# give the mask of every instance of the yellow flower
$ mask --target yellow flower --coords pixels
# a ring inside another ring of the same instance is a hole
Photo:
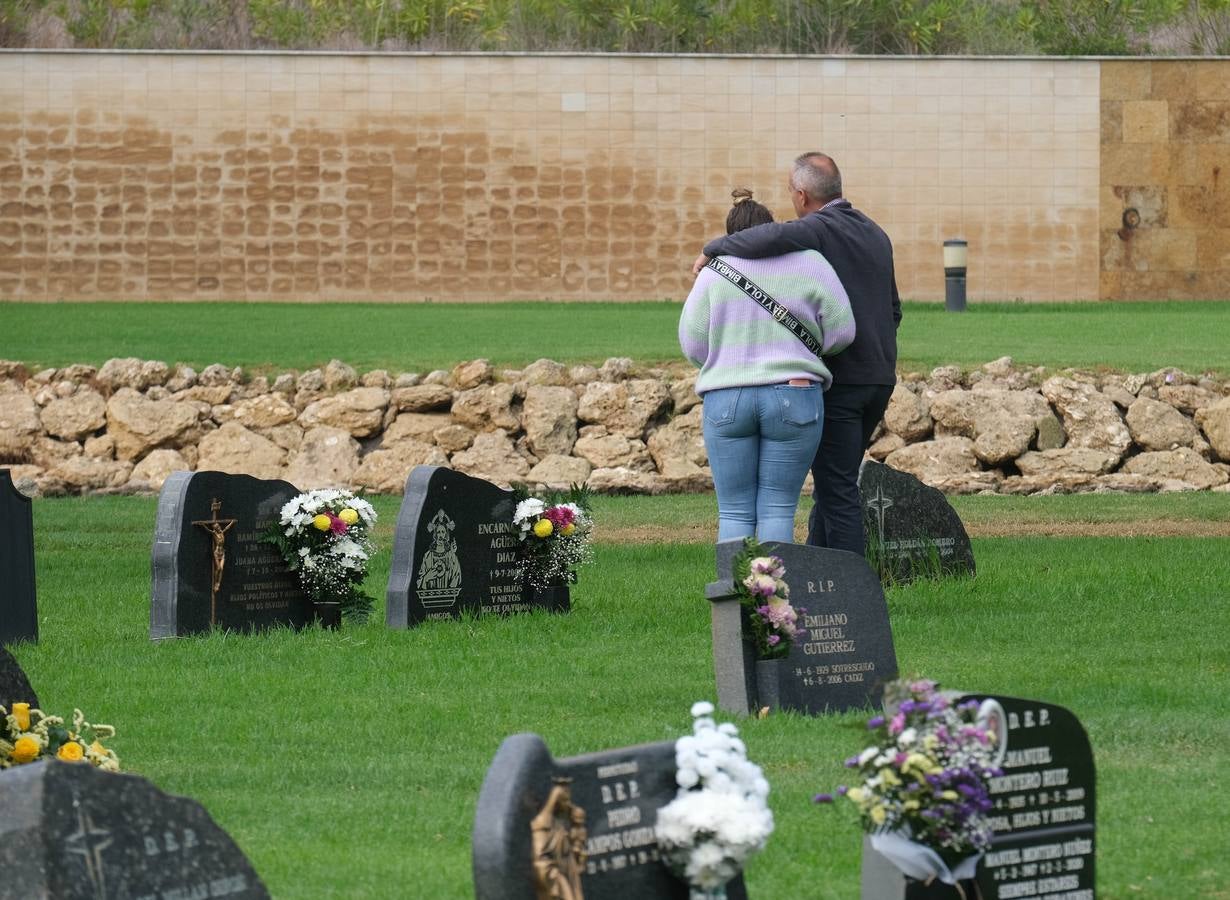
[[[877,825],[883,824],[886,818],[886,811],[883,805],[877,805],[870,810],[870,816],[873,822]]]
[[[76,741],[69,741],[60,747],[56,754],[58,759],[70,762],[77,762],[82,760],[84,756],[84,750],[81,744]]]
[[[886,767],[879,770],[879,775],[883,784],[890,787],[898,786],[902,783],[900,779],[892,769]]]
[[[90,751],[100,756],[107,756],[107,750],[97,739],[91,743]]]
[[[14,702],[12,706],[12,710],[11,714],[15,720],[19,730],[24,731],[28,731],[30,727],[30,707],[29,703]]]
[[[946,800],[953,801],[957,800],[958,796],[957,792],[950,790],[946,790],[942,792],[941,797]]]
[[[853,802],[860,803],[864,798],[865,793],[864,789],[855,787],[849,790],[847,794],[848,798]]]
[[[533,525],[533,531],[536,536],[544,539],[551,535],[554,529],[552,523],[546,519],[541,519]]]
[[[30,762],[37,758],[40,752],[40,745],[36,739],[28,735],[25,735],[18,738],[14,745],[11,757],[14,763],[21,764]]]
[[[561,535],[568,536],[574,533],[576,529],[576,527],[573,523],[569,523],[561,529]]]
[[[358,513],[353,509],[348,507],[343,509],[338,515],[341,520],[348,525],[353,525],[358,521],[359,517]]]
[[[313,526],[318,530],[323,531],[329,531],[331,523],[329,517],[323,514],[321,514],[314,517],[312,521]]]

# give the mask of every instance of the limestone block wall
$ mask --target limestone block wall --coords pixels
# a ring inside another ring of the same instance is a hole
[[[824,149],[842,164],[848,197],[881,221],[895,242],[901,295],[924,300],[943,297],[940,245],[945,238],[964,237],[971,242],[971,299],[1065,300],[1117,296],[1137,282],[1099,278],[1101,197],[1099,99],[1108,82],[1099,61],[1045,59],[771,58],[581,56],[253,54],[2,51],[0,55],[0,299],[351,300],[646,299],[684,297],[691,283],[688,264],[706,238],[721,231],[731,187],[746,186],[786,217],[785,167],[803,149]],[[1139,290],[1169,290],[1158,280]]]
[[[1115,299],[1198,298],[1224,299],[1230,291],[1230,61],[1133,60],[1101,63],[1102,150],[1101,155],[1101,296]]]

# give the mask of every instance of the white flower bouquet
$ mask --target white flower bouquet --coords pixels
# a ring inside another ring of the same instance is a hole
[[[369,533],[378,516],[370,503],[346,490],[324,489],[301,493],[282,506],[278,522],[267,533],[266,540],[278,547],[289,568],[298,572],[301,584],[313,603],[337,603],[345,620],[363,622],[370,616],[375,600],[360,589],[367,573],[367,564],[374,550]]]
[[[749,856],[763,848],[774,827],[773,816],[766,803],[769,787],[759,767],[747,760],[746,749],[733,723],[717,724],[712,717],[713,705],[703,701],[692,706],[693,733],[676,741],[676,779],[679,789],[675,799],[657,812],[656,835],[664,863],[700,896],[723,897],[725,884],[739,874]]]
[[[533,587],[540,588],[576,582],[576,568],[591,559],[590,541],[593,525],[589,512],[589,492],[584,488],[575,486],[566,494],[552,494],[543,499],[518,491],[519,500],[514,511],[513,522],[519,529],[521,544],[520,559],[526,582]]]

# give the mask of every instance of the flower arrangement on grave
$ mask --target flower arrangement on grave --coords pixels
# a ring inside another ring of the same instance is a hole
[[[746,613],[758,659],[779,659],[787,656],[798,633],[797,612],[789,601],[789,588],[784,580],[785,566],[780,558],[769,554],[753,537],[745,539],[744,548],[733,560],[735,587]]]
[[[520,558],[527,584],[537,589],[576,582],[576,568],[592,559],[592,551],[590,545],[593,523],[590,513],[590,492],[583,486],[573,485],[568,492],[552,492],[540,497],[531,496],[523,490],[518,490],[513,522],[520,532]]]
[[[938,690],[935,681],[923,680],[896,680],[885,687],[885,708],[891,712],[871,718],[866,725],[874,739],[865,749],[844,763],[859,779],[853,787],[839,786],[836,793],[853,803],[874,848],[889,859],[907,876],[927,881],[935,877],[949,885],[973,877],[979,857],[991,844],[992,831],[987,815],[992,806],[988,789],[990,779],[1003,773],[995,765],[999,735],[984,723],[983,704],[973,700],[956,704]],[[817,803],[833,803],[834,794],[816,794]]]
[[[346,490],[325,489],[299,493],[282,507],[278,522],[269,529],[264,539],[277,547],[290,569],[298,572],[301,585],[314,604],[339,604],[342,617],[350,621],[363,622],[370,616],[375,600],[361,589],[374,548],[369,534],[378,516],[370,503]]]
[[[14,702],[11,711],[0,706],[0,769],[34,762],[42,759],[53,758],[68,762],[85,762],[105,771],[119,772],[119,761],[114,751],[102,744],[114,736],[116,730],[110,725],[88,723],[80,709],[74,710],[70,726],[62,717],[49,715],[27,703]]]
[[[689,884],[692,898],[725,898],[725,885],[739,874],[749,856],[764,848],[775,824],[766,800],[770,788],[759,767],[747,759],[746,750],[733,723],[717,724],[712,717],[713,705],[705,701],[692,705],[693,733],[679,738],[675,743],[677,795],[673,801],[657,811],[656,836],[662,859],[672,873]]]

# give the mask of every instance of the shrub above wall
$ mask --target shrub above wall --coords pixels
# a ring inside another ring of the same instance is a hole
[[[674,367],[639,369],[628,359],[609,359],[601,366],[569,366],[543,359],[520,370],[497,371],[484,359],[425,374],[360,373],[343,362],[271,379],[216,365],[201,370],[130,358],[109,360],[100,368],[78,364],[31,374],[20,363],[0,361],[0,458],[22,490],[32,494],[153,492],[173,470],[206,469],[288,480],[305,490],[329,485],[398,494],[414,465],[440,465],[504,484],[519,482],[557,486],[586,482],[596,491],[619,493],[703,492],[713,489],[701,432],[701,413],[693,372]],[[966,373],[954,366],[903,375],[869,453],[949,493],[1215,490],[1230,492],[1230,382],[1167,369],[1145,374],[1050,373],[1016,366],[1007,357]]]

